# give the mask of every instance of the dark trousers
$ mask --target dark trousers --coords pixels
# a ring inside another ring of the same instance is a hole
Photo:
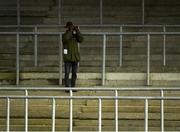
[[[66,61],[64,62],[65,66],[64,65],[65,69],[65,87],[75,87],[76,83],[77,76],[78,62],[70,61]],[[72,70],[72,75],[71,80],[70,82],[69,78],[70,70]],[[71,84],[70,83],[71,81]]]

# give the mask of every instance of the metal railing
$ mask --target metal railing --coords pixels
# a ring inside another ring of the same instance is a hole
[[[58,8],[57,12],[58,24],[61,24],[62,22],[62,17],[63,11],[62,9],[63,5],[62,1],[64,0],[58,0],[57,4]],[[20,5],[21,0],[16,0],[16,4],[17,16],[17,24],[20,25],[21,23],[21,3]],[[103,8],[104,4],[103,5],[103,0],[99,0],[99,4],[97,1],[97,3],[99,7],[99,23],[101,24],[105,23],[103,21],[103,13],[104,15],[103,11],[104,12]],[[145,4],[144,0],[142,0],[140,4],[143,4],[141,5],[142,11],[140,12],[142,12],[141,16],[142,18],[140,23],[143,24],[144,24],[145,14]]]
[[[180,32],[165,32],[166,30],[166,26],[163,26],[163,32],[124,32],[122,30],[122,26],[119,30],[123,32],[114,32],[115,33],[109,32],[92,32],[86,33],[84,32],[83,34],[88,36],[91,35],[102,36],[103,38],[103,49],[102,72],[102,85],[105,85],[105,78],[106,68],[105,70],[106,64],[105,62],[106,58],[106,37],[109,35],[120,36],[120,43],[119,60],[119,64],[121,67],[123,63],[122,60],[123,56],[122,55],[122,44],[123,46],[122,37],[125,35],[144,36],[148,37],[147,38],[147,59],[146,84],[149,85],[150,85],[150,44],[151,36],[156,35],[162,35],[164,39],[163,40],[163,65],[166,65],[166,36],[169,35],[180,35]],[[34,32],[22,32],[18,31],[14,32],[0,32],[1,35],[16,35],[16,77],[16,85],[19,85],[19,75],[20,71],[19,58],[20,54],[19,51],[19,47],[20,35],[34,35],[34,66],[37,66],[38,62],[38,53],[37,47],[38,43],[37,41],[38,35],[54,35],[59,36],[59,85],[63,84],[62,83],[62,40],[62,36],[63,32],[41,32],[37,31],[37,27],[36,25]],[[151,26],[153,25],[150,25],[147,27]],[[19,26],[22,27],[24,26]]]
[[[64,12],[62,7],[64,6],[63,4],[63,0],[58,0],[57,4],[56,2],[58,8],[57,12],[57,16],[58,20],[57,24],[62,24],[63,17],[62,13],[63,15],[63,11]],[[99,7],[99,11],[97,11],[99,14],[98,13],[99,17],[99,24],[104,24],[103,18],[104,10],[104,0],[99,0],[99,4],[97,1],[97,6]],[[145,23],[146,4],[145,5],[146,0],[141,0],[141,3],[140,1],[139,5],[141,8],[141,21],[139,23],[144,25]],[[16,4],[17,16],[17,24],[20,25],[21,23],[21,0],[16,0]]]
[[[118,102],[121,100],[144,100],[144,132],[148,132],[148,104],[150,100],[159,100],[161,101],[160,106],[161,111],[160,112],[161,118],[160,116],[161,122],[161,132],[165,131],[164,128],[164,101],[167,100],[180,100],[180,97],[173,97],[167,96],[169,97],[164,97],[164,92],[167,91],[180,91],[180,87],[176,87],[172,88],[172,87],[167,88],[153,87],[154,88],[146,87],[135,87],[127,88],[129,87],[123,88],[75,88],[71,88],[51,87],[34,87],[36,88],[30,87],[0,87],[0,91],[4,90],[11,91],[23,91],[25,92],[25,96],[21,95],[16,95],[10,96],[2,95],[1,94],[0,99],[6,99],[7,103],[6,110],[6,118],[7,116],[6,123],[6,131],[10,131],[10,103],[11,99],[21,99],[25,100],[25,107],[24,105],[25,113],[25,128],[24,128],[26,132],[28,131],[28,101],[31,99],[48,99],[52,100],[52,123],[51,121],[52,127],[52,131],[54,132],[56,124],[55,125],[56,115],[56,100],[59,99],[65,99],[70,101],[69,104],[69,131],[73,131],[73,100],[79,99],[94,100],[98,100],[98,127],[98,131],[101,132],[102,130],[102,100],[114,100],[115,102],[115,114],[114,112],[115,127],[114,127],[116,132],[120,131],[121,129],[118,124],[119,119],[118,116],[119,112],[118,111]],[[67,96],[36,96],[38,95],[32,96],[28,96],[29,91],[35,91],[33,90],[50,91],[60,91],[69,90],[71,95]],[[114,91],[114,96],[73,96],[73,90],[82,91]],[[160,93],[160,96],[119,96],[117,93],[121,91],[155,91]]]

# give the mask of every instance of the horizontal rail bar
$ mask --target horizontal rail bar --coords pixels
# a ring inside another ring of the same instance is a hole
[[[83,32],[83,35],[149,35],[147,34],[152,35],[180,35],[180,32],[112,32],[114,33],[110,32]],[[1,35],[14,35],[18,34],[25,35],[37,35],[35,34],[40,35],[57,35],[65,33],[63,32],[0,32]]]
[[[127,100],[146,100],[144,99],[153,100],[180,100],[180,97],[155,97],[147,96],[149,97],[141,96],[117,96],[119,97],[113,96],[0,96],[0,99],[8,99],[6,98],[13,99],[54,99],[52,98],[57,99],[104,99],[109,100],[107,99],[112,100],[110,99],[114,100],[117,99],[122,100],[120,99]]]
[[[69,90],[73,90],[88,91],[112,91],[116,90],[121,91],[131,91],[129,90],[138,91],[158,91],[162,90],[169,91],[179,91],[180,89],[180,87],[164,87],[166,88],[162,87],[129,87],[113,88],[108,87],[104,88],[105,87],[100,88],[96,88],[80,87],[79,88],[77,87],[73,88],[69,87],[70,88],[64,87],[27,87],[21,86],[15,87],[17,86],[13,87],[14,86],[10,87],[2,86],[1,88],[0,86],[0,90],[6,90],[17,91],[32,90],[43,90],[48,91],[55,90],[60,91]]]
[[[109,24],[105,24],[101,25],[97,24],[98,25],[77,25],[80,27],[121,27],[119,26],[126,27],[165,27],[163,26],[170,27],[180,27],[180,25],[129,25],[125,24],[123,25]],[[63,27],[64,29],[64,25],[52,24],[54,25],[0,25],[0,28],[18,28],[16,27],[25,28],[27,27],[28,28],[40,27],[49,28],[55,27],[53,28],[59,27]]]

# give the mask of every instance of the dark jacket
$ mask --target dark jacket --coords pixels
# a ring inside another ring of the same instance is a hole
[[[78,47],[78,43],[81,43],[83,41],[83,37],[81,33],[79,32],[78,32],[74,35],[70,32],[66,32],[62,35],[63,49],[63,57],[64,61],[76,61],[76,62],[80,61],[80,55]]]

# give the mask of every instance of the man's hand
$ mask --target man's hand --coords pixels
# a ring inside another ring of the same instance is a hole
[[[79,26],[74,26],[74,30],[77,32],[80,32]]]

